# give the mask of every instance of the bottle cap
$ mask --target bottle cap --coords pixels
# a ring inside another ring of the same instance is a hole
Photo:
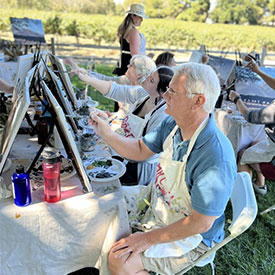
[[[50,163],[55,163],[59,161],[60,153],[59,151],[54,148],[50,147],[45,147],[42,153],[43,158],[43,162]]]
[[[16,166],[16,172],[17,174],[21,174],[24,173],[24,166],[19,164],[19,165]]]

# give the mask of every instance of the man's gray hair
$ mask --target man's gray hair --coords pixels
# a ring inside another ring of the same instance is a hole
[[[139,84],[140,84],[145,81],[146,77],[150,75],[152,71],[153,71],[156,69],[156,65],[154,61],[149,57],[144,55],[135,55],[131,58],[130,63],[131,64],[135,65],[136,69],[136,76],[141,75],[141,78],[138,80]]]
[[[219,80],[215,72],[211,66],[197,63],[190,62],[177,66],[175,69],[175,75],[184,75],[188,78],[185,83],[185,87],[184,87],[187,92],[187,97],[191,98],[197,94],[203,94],[206,100],[203,108],[205,112],[210,113],[213,111],[221,90]]]

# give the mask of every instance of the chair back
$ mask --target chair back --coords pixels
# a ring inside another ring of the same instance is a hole
[[[234,185],[230,199],[232,207],[233,216],[232,219],[232,223],[229,228],[230,234],[221,242],[217,244],[195,261],[189,265],[183,270],[176,275],[184,274],[189,270],[195,266],[203,266],[209,263],[213,263],[214,258],[213,254],[219,249],[235,238],[249,228],[254,221],[256,217],[258,208],[257,207],[257,203],[254,192],[250,176],[247,172],[241,172],[237,174],[236,181]]]
[[[247,172],[241,172],[237,174],[237,178],[233,188],[230,200],[232,205],[233,213],[232,223],[229,228],[230,233],[239,235],[244,232],[252,224],[256,217],[257,213],[257,203],[254,192],[250,176]]]

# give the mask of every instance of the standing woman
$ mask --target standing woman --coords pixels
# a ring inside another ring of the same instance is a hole
[[[145,14],[143,5],[137,4],[132,4],[129,11],[127,11],[127,15],[121,24],[118,28],[118,34],[120,45],[121,50],[120,67],[115,69],[113,73],[119,76],[125,74],[127,70],[127,66],[129,65],[131,57],[137,54],[146,55],[145,48],[146,43],[145,39],[144,34],[139,33],[136,27],[140,26],[144,18],[149,18]]]

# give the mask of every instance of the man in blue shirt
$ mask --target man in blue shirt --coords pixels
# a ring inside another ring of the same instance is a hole
[[[167,106],[165,111],[170,117],[166,118],[155,131],[138,140],[132,139],[126,139],[113,133],[97,113],[92,115],[92,123],[97,133],[120,154],[129,159],[140,161],[160,152],[160,164],[158,168],[155,181],[152,185],[150,221],[153,229],[147,232],[138,232],[120,240],[113,245],[109,257],[109,266],[112,274],[146,274],[150,271],[165,274],[173,274],[180,271],[188,263],[197,258],[216,242],[223,240],[224,211],[231,194],[236,175],[236,163],[233,150],[229,141],[216,126],[212,113],[221,88],[218,79],[211,66],[193,63],[188,63],[175,68],[175,74],[164,96]],[[185,239],[192,243],[190,250],[186,249]],[[163,244],[170,249],[163,249]]]

